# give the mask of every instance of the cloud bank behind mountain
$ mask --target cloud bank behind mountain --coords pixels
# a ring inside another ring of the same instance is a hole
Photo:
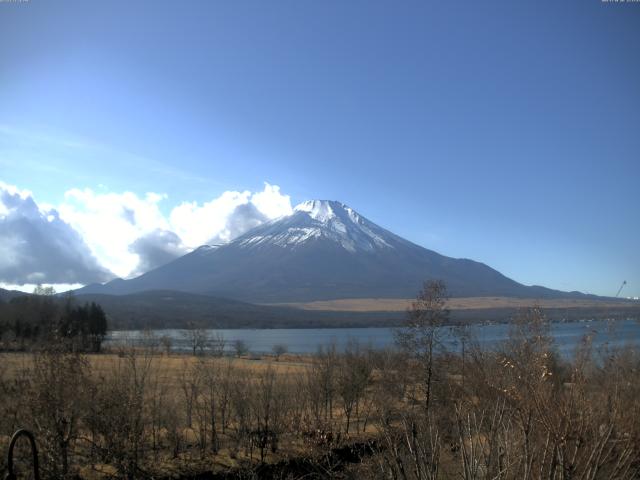
[[[80,234],[61,218],[57,210],[40,208],[28,192],[0,183],[0,281],[9,284],[63,283],[70,284],[108,281],[114,276],[109,269],[100,263]]]
[[[165,214],[161,208],[163,202],[167,202],[167,195],[151,192],[141,195],[131,192],[97,192],[89,188],[68,190],[59,204],[55,206],[38,202],[32,193],[0,181],[0,286],[15,286],[37,284],[83,284],[106,281],[115,277],[129,278],[153,269],[189,252],[201,245],[226,243],[250,229],[267,221],[291,213],[292,209],[289,195],[282,194],[278,186],[265,183],[263,191],[227,191],[209,201],[201,203],[182,201]]]

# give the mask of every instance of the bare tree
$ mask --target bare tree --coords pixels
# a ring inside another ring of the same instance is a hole
[[[171,337],[167,335],[164,335],[160,337],[160,343],[165,353],[165,355],[169,356],[171,352],[173,342]]]
[[[52,478],[66,478],[71,474],[69,461],[74,444],[80,433],[80,423],[87,405],[90,379],[89,365],[82,355],[63,353],[59,351],[49,350],[35,356],[32,377],[32,389],[30,397],[30,405],[35,428],[42,445],[45,461],[43,467]]]
[[[436,354],[442,351],[440,328],[448,321],[448,311],[446,307],[446,287],[442,281],[427,281],[408,310],[405,327],[396,331],[396,340],[401,349],[409,355],[410,362],[407,366],[415,365],[419,369],[414,383],[420,387],[420,395],[415,400],[422,404],[423,409],[402,408],[399,413],[401,419],[393,423],[387,421],[381,425],[382,436],[387,451],[383,456],[384,462],[379,464],[385,475],[397,478],[434,479],[438,478],[440,470],[442,437],[439,426],[439,417],[433,409],[434,378],[436,377]]]
[[[346,419],[346,425],[345,432],[349,434],[351,420],[354,412],[358,414],[359,405],[366,392],[366,389],[370,382],[372,373],[372,367],[366,355],[361,352],[359,346],[356,341],[350,341],[344,353],[340,359],[337,378],[337,390],[342,400],[343,409]]]
[[[429,281],[424,284],[423,288],[411,305],[407,312],[405,327],[396,331],[396,340],[399,346],[415,358],[419,363],[422,370],[422,379],[421,383],[423,391],[425,413],[429,411],[432,395],[432,386],[434,374],[434,356],[437,349],[441,347],[441,336],[440,329],[448,320],[449,312],[446,306],[446,287],[442,281]]]
[[[217,453],[219,447],[218,436],[217,432],[218,428],[217,418],[220,416],[219,411],[220,407],[219,400],[221,396],[219,391],[222,386],[222,378],[223,374],[218,361],[213,361],[209,359],[198,362],[197,367],[199,372],[198,376],[201,380],[200,394],[198,400],[199,423],[201,432],[201,441],[202,449],[206,448],[207,441],[206,436],[208,435],[212,453]]]
[[[154,457],[154,461],[158,461],[162,443],[163,437],[168,428],[167,414],[171,414],[173,405],[169,403],[169,384],[166,374],[161,373],[167,370],[166,365],[156,365],[149,377],[149,385],[146,397],[146,410],[148,414],[148,428],[151,438],[151,447]]]
[[[245,454],[248,454],[252,445],[249,440],[251,429],[251,403],[250,398],[251,386],[248,380],[245,376],[237,376],[232,379],[230,393],[230,404],[232,408],[233,416],[233,422],[230,422],[233,428],[233,431],[231,436],[234,442],[231,449],[232,456],[236,455],[240,448],[244,445],[245,449]]]
[[[288,349],[286,345],[284,344],[277,344],[273,346],[272,351],[276,358],[276,361],[279,361],[280,357],[286,353],[287,353]]]
[[[180,373],[179,385],[183,395],[186,420],[186,427],[191,428],[193,424],[193,412],[197,399],[201,381],[200,375],[201,371],[198,366],[187,359],[184,359]]]
[[[258,383],[252,391],[252,405],[253,427],[251,432],[252,436],[251,441],[257,445],[260,450],[260,459],[264,463],[266,449],[271,441],[273,436],[272,425],[274,411],[276,391],[275,380],[275,372],[270,368],[259,376]]]
[[[229,419],[229,414],[233,383],[238,373],[234,367],[231,359],[228,359],[225,364],[220,373],[219,382],[216,389],[216,392],[218,396],[217,402],[218,410],[220,414],[221,432],[225,434]]]
[[[332,345],[326,349],[321,347],[313,359],[313,365],[309,377],[310,383],[309,387],[316,399],[319,409],[317,412],[319,422],[321,414],[323,424],[321,429],[331,429],[332,425],[334,404],[336,389],[338,358],[335,345]]]
[[[221,332],[216,332],[214,336],[211,338],[209,343],[211,348],[212,354],[215,357],[220,357],[224,356],[225,349],[226,345],[226,340]]]
[[[105,375],[100,378],[91,406],[92,410],[86,421],[91,431],[95,432],[102,458],[113,464],[120,478],[132,479],[146,476],[142,470],[146,440],[146,432],[151,428],[146,401],[154,356],[147,352],[143,355],[137,354],[135,350],[131,350],[125,356],[118,358]]]
[[[247,354],[248,354],[249,350],[248,344],[244,340],[240,339],[238,339],[233,342],[233,346],[235,353],[238,358]]]
[[[188,329],[183,332],[183,334],[189,345],[192,351],[192,354],[195,356],[199,354],[204,354],[204,352],[208,346],[209,342],[209,335],[208,331],[203,328],[198,327],[194,324],[190,323]]]

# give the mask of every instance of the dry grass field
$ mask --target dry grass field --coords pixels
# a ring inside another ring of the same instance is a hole
[[[449,299],[446,306],[452,310],[465,310],[511,308],[528,308],[535,304],[541,308],[613,308],[628,305],[629,301],[623,300],[566,299],[540,299],[500,297],[462,297]],[[395,312],[406,311],[413,299],[377,298],[357,298],[355,299],[343,299],[297,303],[283,303],[271,305],[287,306],[307,310],[330,311],[375,312]]]
[[[296,387],[300,388],[313,378],[314,357],[285,354],[277,358],[272,355],[216,358],[179,354],[165,354],[158,351],[124,349],[120,351],[81,355],[88,378],[83,381],[104,392],[97,398],[85,398],[80,409],[90,413],[94,402],[97,415],[111,415],[110,398],[125,402],[116,412],[129,427],[144,418],[139,440],[145,444],[139,451],[147,457],[142,468],[147,472],[161,473],[169,478],[189,478],[190,472],[209,471],[217,472],[250,468],[265,461],[272,464],[292,458],[308,455],[316,442],[323,443],[322,437],[305,438],[299,428],[288,433],[285,425],[296,420],[289,415],[309,401]],[[65,380],[66,372],[57,370],[54,379],[45,379],[39,376],[48,368],[40,354],[25,352],[0,352],[0,390],[5,389],[9,394],[0,400],[0,412],[8,413],[13,420],[0,424],[0,453],[4,454],[12,431],[24,427],[34,430],[39,443],[49,442],[36,425],[60,409],[65,410],[77,387],[79,398],[87,387]],[[96,435],[90,431],[89,422],[79,427],[71,448],[77,463],[75,470],[81,478],[92,480],[120,477],[127,467],[108,459],[114,457],[107,446],[104,458],[92,458],[92,449],[85,440]],[[272,445],[261,454],[258,436],[261,429],[279,431],[278,450]],[[374,431],[373,423],[358,429],[360,418],[352,418],[351,439],[368,438]],[[342,423],[343,410],[337,398],[328,417]],[[35,390],[14,391],[11,385],[24,385],[37,377]],[[212,446],[211,413],[215,407],[217,448]],[[142,402],[138,413],[130,407],[138,393]],[[50,398],[46,392],[50,388],[62,394],[56,400]],[[220,417],[222,408],[227,408],[226,431]],[[264,425],[264,415],[273,416],[274,425]],[[124,435],[121,428],[114,427],[110,435]],[[47,406],[37,404],[43,397],[48,399]],[[131,449],[130,441],[125,441],[122,448]],[[4,476],[4,467],[0,461],[0,477]],[[274,396],[270,401],[262,395]],[[57,474],[48,471],[48,478]],[[104,438],[101,443],[110,445]]]
[[[230,366],[239,376],[254,377],[271,370],[280,376],[299,375],[307,372],[312,365],[312,357],[301,355],[286,354],[281,356],[279,360],[271,355],[244,357],[205,358],[209,366],[220,368],[226,368]],[[161,379],[164,387],[169,387],[168,395],[176,395],[185,372],[197,366],[198,362],[202,362],[202,357],[183,354],[163,354],[157,353],[149,356],[151,371],[151,376]],[[20,372],[28,371],[34,367],[34,354],[26,352],[9,352],[0,354],[0,362],[4,378],[13,378]],[[123,359],[123,355],[116,352],[107,352],[100,354],[85,354],[84,357],[88,362],[90,370],[96,376],[105,375],[114,371]],[[140,351],[140,358],[144,358],[144,352]]]

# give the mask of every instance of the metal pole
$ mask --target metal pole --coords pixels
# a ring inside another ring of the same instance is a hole
[[[10,441],[7,458],[7,464],[8,472],[4,480],[18,480],[14,471],[13,453],[15,445],[20,436],[26,436],[29,441],[31,448],[33,461],[32,462],[34,477],[35,480],[40,480],[39,473],[38,454],[34,435],[29,431],[25,429],[18,429],[13,435]]]

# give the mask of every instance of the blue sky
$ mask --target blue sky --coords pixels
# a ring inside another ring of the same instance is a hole
[[[625,295],[640,295],[640,3],[604,3],[599,0],[447,2],[303,1],[252,2],[32,1],[24,3],[0,3],[0,181],[31,193],[37,204],[64,212],[65,191],[91,189],[94,196],[130,192],[142,200],[148,192],[167,195],[156,204],[166,219],[183,201],[203,205],[228,192],[262,192],[266,181],[295,203],[312,198],[341,200],[377,223],[417,243],[447,255],[477,259],[524,283],[612,296],[626,279]],[[101,260],[90,239],[87,247]]]

